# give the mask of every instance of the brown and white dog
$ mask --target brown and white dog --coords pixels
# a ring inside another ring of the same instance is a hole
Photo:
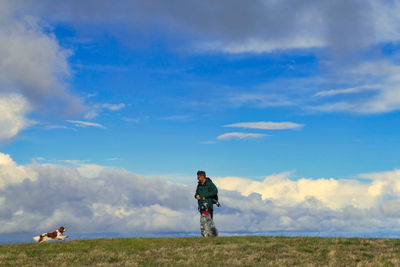
[[[68,238],[68,236],[64,236],[63,234],[66,230],[66,228],[65,227],[61,227],[56,230],[56,231],[49,233],[45,233],[39,236],[33,237],[33,241],[34,240],[39,243],[45,242],[53,240],[63,240],[66,238]]]

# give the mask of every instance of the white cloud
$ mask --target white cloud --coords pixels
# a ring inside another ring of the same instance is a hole
[[[72,52],[61,47],[53,34],[48,33],[49,29],[42,27],[34,17],[19,14],[14,1],[4,0],[0,4],[0,98],[2,114],[0,114],[1,125],[0,142],[10,140],[33,122],[26,118],[31,112],[38,111],[45,113],[50,112],[54,114],[80,114],[84,109],[81,99],[67,92],[68,83],[71,73],[67,59]]]
[[[136,34],[140,27],[152,27],[158,22],[161,30],[169,34],[173,32],[188,33],[188,42],[206,51],[220,51],[226,53],[262,53],[279,52],[283,50],[299,49],[330,48],[335,53],[320,53],[339,55],[370,48],[382,43],[398,42],[400,38],[399,28],[400,22],[399,10],[400,6],[397,2],[380,0],[320,1],[315,0],[298,2],[294,6],[291,0],[273,1],[255,1],[250,5],[240,1],[222,1],[217,4],[212,2],[213,9],[209,9],[210,1],[199,3],[189,1],[175,6],[172,12],[170,6],[162,1],[157,0],[146,3],[126,1],[122,1],[117,5],[112,6],[106,1],[101,0],[83,5],[78,1],[64,1],[62,4],[44,0],[39,3],[35,1],[3,1],[3,18],[4,29],[12,29],[14,36],[22,36],[23,43],[32,44],[32,49],[10,54],[15,55],[26,53],[37,55],[37,61],[45,66],[34,70],[36,60],[21,61],[20,65],[14,67],[10,70],[28,68],[32,75],[26,75],[30,80],[13,83],[14,84],[33,84],[39,89],[32,93],[28,87],[21,87],[29,101],[36,103],[50,91],[73,106],[79,106],[78,100],[66,92],[68,78],[71,74],[67,60],[71,52],[61,47],[53,35],[46,33],[30,18],[21,23],[9,15],[14,13],[12,6],[16,6],[20,13],[34,14],[56,23],[60,22],[72,24],[77,27],[89,26],[93,28],[104,20],[117,22],[106,30],[123,25]],[[327,112],[340,111],[362,113],[371,113],[390,112],[399,108],[394,83],[382,77],[382,86],[376,90],[378,94],[377,99],[347,100],[325,103],[314,103],[315,99],[307,100],[310,96],[308,88],[299,93],[291,92],[293,95],[261,93],[244,93],[228,97],[223,100],[237,106],[248,104],[259,107],[306,106],[313,105],[312,109]],[[346,80],[350,85],[336,91],[317,92],[317,96],[350,96],[361,91],[365,84],[352,84],[348,81],[360,81],[354,76]],[[86,119],[94,119],[102,109],[116,110],[123,108],[123,104],[101,104],[96,108],[90,109],[86,114]],[[11,41],[13,36],[4,30],[4,35]],[[64,10],[80,10],[73,14]],[[87,16],[95,11],[98,16]],[[161,19],[154,23],[154,16]],[[50,51],[46,57],[43,51]],[[6,77],[18,77],[15,75],[7,75]],[[195,41],[189,38],[196,36]],[[375,84],[368,80],[367,84]],[[47,85],[39,86],[40,82]]]
[[[87,164],[88,160],[72,160],[66,159],[64,160],[56,160],[56,163],[66,164],[68,165],[75,166],[79,166],[85,164]]]
[[[73,130],[75,129],[68,127],[64,125],[45,125],[45,129],[53,130],[58,129]]]
[[[325,206],[331,209],[339,209],[344,208],[349,205],[359,208],[370,208],[377,201],[373,197],[379,196],[373,188],[374,194],[369,193],[368,189],[372,186],[372,188],[376,186],[375,184],[364,184],[356,180],[339,180],[331,178],[327,179],[322,178],[314,180],[305,178],[302,178],[294,181],[289,179],[290,172],[269,176],[262,181],[257,181],[236,177],[230,177],[214,179],[219,188],[227,190],[237,191],[246,196],[255,193],[260,194],[263,199],[273,199],[277,204],[286,206],[295,205],[305,201],[311,197],[317,199]]]
[[[193,117],[190,115],[172,115],[174,116],[169,116],[161,118],[164,120],[177,121],[186,121],[191,119]]]
[[[12,6],[11,2],[3,0],[2,5],[3,9],[1,13],[0,26],[0,69],[2,70],[0,74],[0,82],[3,90],[22,93],[34,107],[41,107],[45,106],[48,110],[50,107],[68,114],[79,112],[83,109],[80,99],[72,95],[67,92],[67,80],[71,74],[67,59],[72,52],[61,47],[53,34],[49,34],[40,26],[35,18],[30,16],[18,17],[14,14],[16,11]]]
[[[19,166],[13,161],[9,155],[0,152],[0,190],[11,184],[17,184],[23,182],[26,178],[32,181],[36,181],[38,174],[29,169],[23,166]]]
[[[114,157],[106,159],[108,161],[115,161],[121,159],[117,157]]]
[[[223,52],[231,54],[252,53],[258,54],[263,53],[268,53],[285,50],[302,49],[307,49],[320,48],[325,46],[326,44],[323,39],[319,38],[303,36],[297,36],[284,39],[272,39],[268,40],[258,39],[250,39],[245,41],[227,42],[212,42],[201,44],[196,48],[200,51],[210,51]]]
[[[117,111],[122,109],[126,107],[126,104],[123,103],[117,104],[103,103],[105,104],[96,104],[86,112],[85,117],[87,119],[92,119],[98,116],[100,112],[101,112],[105,109],[109,110],[110,111]]]
[[[231,105],[239,107],[243,105],[247,105],[256,106],[261,108],[272,107],[279,107],[292,106],[296,104],[296,101],[289,99],[283,95],[279,95],[271,93],[263,93],[258,92],[252,93],[247,92],[245,93],[239,93],[226,97],[225,101],[229,102]]]
[[[111,111],[116,111],[124,108],[127,106],[123,103],[117,104],[111,104],[108,103],[100,105],[100,107],[107,109]]]
[[[34,232],[48,231],[61,225],[66,225],[70,232],[199,232],[199,220],[196,201],[193,196],[196,183],[185,185],[165,181],[164,177],[151,179],[122,170],[98,166],[89,166],[88,170],[95,170],[96,174],[89,177],[78,167],[47,164],[17,165],[7,154],[0,154],[0,233],[9,233],[25,231]],[[363,174],[359,176],[369,180],[361,182],[357,180],[325,178],[315,179],[303,178],[296,180],[290,180],[290,173],[284,173],[268,176],[262,181],[256,181],[240,177],[222,177],[213,179],[219,189],[219,196],[222,206],[215,209],[215,222],[221,232],[234,232],[241,231],[250,232],[279,231],[347,233],[386,231],[398,232],[400,228],[398,223],[400,198],[400,170],[390,172]]]
[[[100,174],[106,167],[100,165],[94,164],[79,164],[77,168],[76,168],[80,175],[87,178],[94,178],[99,176]]]
[[[198,229],[197,209],[192,189],[183,185],[169,183],[159,179],[149,179],[121,170],[91,165],[75,167],[50,164],[38,164],[19,166],[12,161],[8,155],[0,154],[0,178],[2,183],[0,191],[4,205],[0,205],[0,233],[5,233],[23,231],[46,231],[53,228],[57,225],[66,225],[73,232],[83,232],[116,231],[121,232],[194,231]]]
[[[85,113],[84,118],[87,119],[92,119],[96,118],[99,114],[99,110],[97,109],[93,109],[95,108],[91,109],[90,109]]]
[[[102,125],[98,123],[83,121],[72,120],[68,120],[66,121],[72,123],[77,127],[84,127],[82,128],[88,127],[92,127],[105,129],[107,128]]]
[[[318,92],[313,96],[320,97],[326,97],[344,94],[353,94],[367,91],[371,91],[378,90],[379,86],[375,85],[362,85],[364,86],[359,86],[350,88],[326,90]]]
[[[400,20],[400,3],[396,1],[389,2],[385,1],[375,0],[370,1],[371,5],[371,9],[373,10],[371,21],[373,22],[374,32],[377,40],[381,42],[398,42],[400,39],[400,33],[398,29]]]
[[[400,67],[396,62],[396,55],[391,59],[384,59],[384,58],[359,61],[349,64],[340,65],[332,61],[323,62],[330,73],[327,77],[319,76],[314,76],[307,78],[279,79],[260,85],[254,89],[254,92],[231,94],[222,100],[238,107],[244,105],[253,107],[264,108],[292,106],[297,106],[298,108],[308,112],[342,112],[358,114],[376,114],[392,112],[400,109]],[[321,90],[321,88],[332,88],[336,89]],[[279,90],[275,88],[285,88],[285,90]]]
[[[256,129],[273,130],[294,129],[298,129],[304,127],[304,124],[299,124],[291,122],[265,122],[261,121],[263,122],[246,122],[230,124],[228,125],[224,125],[224,127],[230,127],[245,128]]]
[[[217,142],[215,141],[205,141],[201,142],[201,144],[214,144]]]
[[[0,143],[8,141],[15,137],[19,132],[25,129],[35,123],[34,121],[30,120],[26,117],[31,110],[30,104],[28,102],[22,95],[10,93],[11,94],[0,94]]]
[[[229,132],[231,133],[226,133],[218,136],[217,139],[220,140],[241,139],[255,139],[264,137],[269,135],[263,134],[251,133],[233,132]]]
[[[352,66],[349,68],[345,68],[340,70],[348,80],[361,81],[368,85],[360,85],[345,89],[323,91],[318,93],[323,95],[333,97],[337,95],[342,96],[341,100],[331,99],[327,102],[312,106],[311,109],[326,112],[347,112],[363,114],[369,114],[391,112],[400,109],[400,91],[399,87],[400,77],[400,66],[394,64],[386,60],[380,60],[376,61],[371,61],[362,63],[356,66]],[[366,92],[368,91],[371,93],[355,98],[343,98],[344,95]],[[375,84],[371,87],[369,84]]]
[[[131,122],[138,123],[140,122],[140,120],[136,118],[123,117],[122,120],[127,122]]]

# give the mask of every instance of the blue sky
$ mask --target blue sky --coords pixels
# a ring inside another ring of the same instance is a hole
[[[274,199],[276,205],[288,205],[288,199],[302,204],[311,196],[336,212],[350,205],[362,209],[378,208],[382,199],[397,198],[397,193],[390,190],[398,174],[400,153],[399,120],[400,98],[399,53],[400,31],[399,4],[392,1],[336,1],[332,3],[317,1],[221,1],[216,3],[211,1],[121,1],[112,5],[107,1],[68,1],[55,4],[51,1],[5,1],[0,1],[0,43],[0,94],[0,147],[8,175],[0,185],[19,184],[24,179],[50,179],[47,168],[52,165],[63,178],[68,172],[64,168],[71,168],[85,179],[96,177],[104,180],[104,168],[136,177],[143,177],[194,187],[196,170],[206,170],[208,175],[217,180],[222,190],[239,193],[245,198],[259,193],[263,201]],[[332,205],[329,190],[323,195],[323,183],[334,192],[343,191],[345,201],[338,206]],[[280,214],[276,219],[284,225],[280,229],[293,229],[285,215]],[[262,229],[252,225],[226,229]],[[303,182],[310,183],[309,191],[301,191]],[[120,203],[123,214],[128,214],[126,205]],[[369,195],[377,201],[366,205]],[[378,214],[386,222],[387,214]],[[97,207],[93,201],[89,209]],[[20,215],[17,207],[13,215]]]
[[[327,69],[322,61],[329,61],[334,64],[341,60],[320,54],[328,53],[329,48],[279,50],[266,53],[229,53],[189,50],[196,43],[188,35],[183,42],[177,34],[152,32],[143,34],[134,33],[125,39],[118,36],[119,26],[99,28],[96,33],[79,32],[79,27],[88,28],[97,25],[74,25],[50,20],[51,25],[50,32],[61,49],[68,49],[71,54],[66,58],[70,71],[66,89],[69,93],[79,97],[89,111],[69,117],[58,110],[48,113],[44,110],[27,115],[39,123],[23,130],[3,147],[3,151],[12,155],[15,160],[22,163],[31,162],[33,158],[42,158],[46,161],[65,160],[78,160],[98,164],[115,166],[146,175],[161,174],[178,174],[191,177],[197,169],[204,169],[214,176],[247,176],[257,179],[267,174],[293,170],[296,175],[316,178],[325,177],[341,178],[354,176],[362,172],[382,171],[397,168],[398,145],[396,116],[397,108],[389,111],[357,114],[356,110],[327,112],[312,110],[319,105],[336,103],[338,98],[318,99],[315,94],[322,91],[346,89],[360,86],[369,85],[370,81],[353,81],[352,77],[335,79],[335,70]],[[268,130],[258,129],[245,129],[223,126],[240,122],[291,122],[305,125],[299,129]],[[262,137],[224,140],[217,140],[218,136],[231,132],[266,134]],[[396,49],[385,46],[370,48],[383,59],[390,60]],[[104,127],[74,127],[72,120],[96,123]],[[357,100],[363,92],[342,95],[350,104]],[[368,50],[365,55],[359,55],[361,63],[370,60]],[[115,106],[115,110],[109,110],[101,105]],[[48,129],[48,125],[56,125],[65,127]],[[97,114],[88,116],[91,111]]]
[[[399,144],[397,134],[396,111],[361,114],[340,111],[324,112],[311,110],[312,106],[319,104],[320,99],[311,99],[316,92],[346,88],[354,82],[349,79],[337,83],[321,65],[320,60],[312,51],[279,51],[271,53],[246,53],[235,55],[221,53],[189,52],[187,47],[175,48],[180,43],[174,40],[172,45],[167,42],[147,40],[145,46],[131,47],[105,30],[93,36],[85,37],[71,26],[57,23],[51,31],[61,47],[68,48],[74,54],[67,58],[72,73],[68,81],[68,90],[73,94],[79,96],[89,109],[95,109],[98,114],[93,118],[83,114],[68,117],[63,114],[42,114],[34,112],[28,116],[41,123],[24,130],[13,140],[2,148],[20,163],[27,163],[39,157],[47,161],[62,160],[78,160],[98,164],[115,166],[146,175],[163,174],[178,174],[191,177],[198,169],[207,169],[212,176],[232,175],[259,178],[267,174],[293,170],[296,175],[318,178],[323,177],[345,178],[363,172],[379,171],[398,168]],[[300,129],[271,130],[228,128],[223,126],[240,122],[291,122],[305,125]],[[224,140],[217,140],[218,136],[231,132],[266,134],[265,137]],[[69,120],[99,123],[105,128],[96,127],[76,128]],[[68,128],[46,129],[43,124],[63,126]],[[115,105],[116,111],[94,106],[102,105]],[[390,57],[383,48],[374,48],[386,57]],[[144,37],[140,35],[129,38],[132,43]],[[345,98],[359,98],[358,93]],[[328,99],[325,103],[330,104],[337,100]]]

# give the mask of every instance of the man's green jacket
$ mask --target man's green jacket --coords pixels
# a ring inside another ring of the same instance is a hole
[[[215,185],[209,177],[207,177],[205,182],[203,186],[200,181],[198,183],[195,195],[200,195],[200,200],[198,200],[198,204],[199,210],[203,202],[207,202],[209,205],[209,207],[212,211],[213,207],[213,199],[218,193],[217,187]],[[203,197],[205,197],[205,200],[203,200]]]

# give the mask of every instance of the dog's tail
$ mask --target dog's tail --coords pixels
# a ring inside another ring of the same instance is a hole
[[[40,236],[36,236],[32,238],[34,241],[39,242]]]

